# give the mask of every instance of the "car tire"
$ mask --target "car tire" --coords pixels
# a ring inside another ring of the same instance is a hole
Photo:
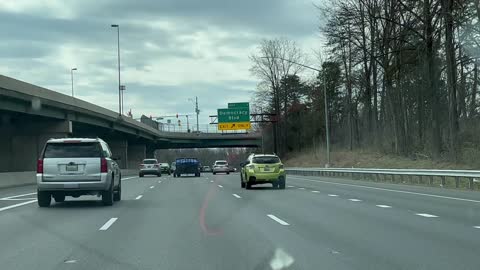
[[[215,171],[214,173],[213,171],[213,175],[216,175]]]
[[[225,173],[228,175],[231,173],[229,172]]]
[[[139,174],[139,177],[144,177],[144,174]]]
[[[161,177],[162,176],[160,172],[158,175],[157,173],[157,177]]]
[[[176,178],[176,174],[174,172],[173,177]]]
[[[245,188],[248,190],[252,189],[252,186],[250,182],[247,182]]]
[[[56,203],[60,203],[65,201],[65,195],[63,194],[55,194],[57,195],[53,195],[53,197]]]
[[[113,200],[116,201],[120,201],[121,199],[121,191],[122,193],[121,184],[121,178],[120,181],[116,191],[114,194]]]
[[[51,194],[47,192],[43,191],[38,191],[37,189],[37,200],[39,207],[49,207],[51,202]]]
[[[245,188],[246,184],[242,181],[241,182],[241,188]]]
[[[279,189],[285,189],[286,183],[286,181],[284,177],[280,177],[279,182],[278,180],[278,184],[277,184]]]
[[[112,206],[113,204],[114,199],[113,184],[113,180],[108,190],[102,192],[102,203],[106,206]]]

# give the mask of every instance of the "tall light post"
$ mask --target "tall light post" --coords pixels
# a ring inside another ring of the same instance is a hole
[[[72,97],[74,97],[74,82],[73,75],[73,71],[75,71],[78,69],[76,68],[71,68],[71,85]]]
[[[199,115],[200,111],[198,105],[198,95],[197,97],[196,95],[195,100],[194,102],[193,99],[189,98],[188,100],[195,104],[196,121],[196,124],[197,132],[199,132]]]
[[[119,115],[122,115],[123,111],[122,104],[121,84],[120,63],[120,26],[117,24],[112,24],[111,27],[117,29],[117,43],[118,61],[118,82],[119,100]]]
[[[323,74],[323,84],[324,96],[325,118],[325,123],[326,127],[325,131],[326,143],[326,154],[327,162],[325,166],[329,168],[330,162],[330,145],[329,124],[329,117],[328,108],[327,93],[326,80],[326,76],[327,75]],[[322,72],[320,69],[314,68],[297,62],[280,57],[274,57],[274,58],[294,64],[298,65],[305,68],[318,72]],[[260,57],[263,58],[269,58],[267,57]]]

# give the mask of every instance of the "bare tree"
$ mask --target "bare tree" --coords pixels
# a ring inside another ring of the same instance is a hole
[[[249,71],[263,82],[269,84],[271,93],[272,93],[274,111],[277,115],[277,119],[280,119],[281,114],[280,107],[280,89],[282,79],[289,75],[296,75],[302,70],[302,66],[295,63],[303,64],[304,59],[301,51],[294,41],[286,39],[274,39],[272,40],[263,40],[260,45],[256,54],[250,56],[253,65]],[[278,128],[277,124],[274,124],[274,151],[278,153]]]

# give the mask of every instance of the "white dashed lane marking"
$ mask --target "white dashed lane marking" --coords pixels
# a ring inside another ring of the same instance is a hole
[[[474,226],[474,228],[479,229],[480,229],[480,226]]]
[[[111,227],[113,223],[117,221],[118,218],[114,217],[116,218],[112,218],[105,223],[99,230],[101,231],[105,231],[109,229],[110,225]]]
[[[391,206],[387,205],[376,205],[377,207],[384,208],[393,208]]]
[[[363,200],[355,199],[349,199],[349,201],[356,202],[360,202]]]
[[[414,214],[416,215],[429,218],[434,218],[438,217],[438,216],[430,214],[424,213],[418,213]]]
[[[154,187],[155,186],[150,186],[150,189],[153,189]]]
[[[3,211],[14,208],[25,205],[37,202],[36,198],[35,200],[28,201],[12,205],[0,208],[0,212]]]
[[[275,216],[276,215],[268,214],[267,216],[278,223],[285,226],[291,225],[290,224]]]
[[[233,196],[237,198],[241,198],[242,197],[236,194],[232,194]]]
[[[301,190],[305,190],[305,188],[301,187],[297,189]]]
[[[286,186],[290,188],[296,187],[294,186],[288,185],[290,186]]]
[[[223,188],[223,186],[222,185],[218,185],[219,188]]]
[[[314,193],[321,193],[319,191],[313,190],[313,191],[310,192]]]
[[[140,195],[136,197],[135,200],[138,200],[142,198],[143,196],[144,195]]]
[[[328,196],[333,197],[338,197],[338,195],[334,194],[328,194]]]

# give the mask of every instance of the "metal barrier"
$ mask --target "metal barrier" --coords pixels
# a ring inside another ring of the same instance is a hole
[[[447,170],[425,169],[386,169],[364,168],[286,168],[287,173],[292,175],[315,176],[348,177],[352,179],[360,179],[369,180],[369,178],[376,182],[406,183],[413,184],[422,184],[431,186],[435,186],[437,181],[440,183],[439,186],[444,187],[467,188],[472,190],[479,189],[477,177],[480,179],[480,171],[474,170]],[[428,181],[424,181],[424,177],[428,178]]]

